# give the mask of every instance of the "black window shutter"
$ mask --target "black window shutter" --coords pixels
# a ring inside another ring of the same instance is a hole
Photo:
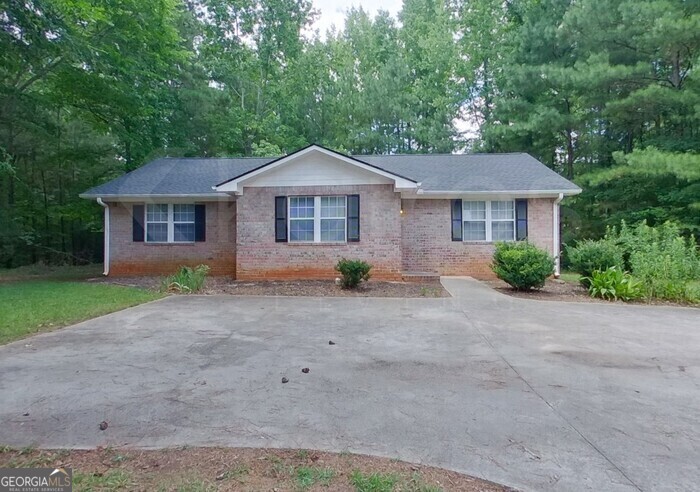
[[[360,195],[347,195],[347,242],[360,242]]]
[[[463,239],[462,205],[462,199],[452,199],[451,202],[451,227],[452,241],[462,241]]]
[[[195,204],[195,242],[204,242],[206,239],[206,204]]]
[[[132,229],[132,240],[135,242],[144,242],[144,225],[145,207],[142,203],[138,205],[133,205],[132,214],[133,212]]]
[[[528,235],[528,223],[527,219],[528,211],[528,204],[527,199],[516,199],[515,202],[516,230],[516,240],[520,241],[522,240],[526,240]]]
[[[277,196],[275,199],[275,242],[287,242],[287,197],[283,196]]]

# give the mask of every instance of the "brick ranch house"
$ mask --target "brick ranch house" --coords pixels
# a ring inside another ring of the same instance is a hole
[[[79,195],[84,198],[94,199],[105,208],[105,275],[167,274],[184,265],[208,264],[213,275],[226,275],[242,280],[316,278],[335,278],[334,264],[342,257],[365,260],[373,265],[373,278],[394,280],[425,275],[468,275],[480,278],[493,276],[489,266],[495,241],[527,240],[559,257],[559,204],[564,197],[581,193],[581,189],[527,154],[401,155],[348,156],[314,144],[281,158],[163,158]]]

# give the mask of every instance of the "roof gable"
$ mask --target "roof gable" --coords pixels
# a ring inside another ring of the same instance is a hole
[[[393,184],[396,190],[418,189],[419,184],[414,180],[357,159],[317,145],[312,145],[298,151],[267,163],[257,168],[212,187],[215,191],[240,194],[245,186],[305,186],[328,185],[369,184]]]

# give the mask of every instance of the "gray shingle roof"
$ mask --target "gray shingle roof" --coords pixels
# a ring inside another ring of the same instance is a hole
[[[358,157],[359,159],[388,171],[406,176],[420,182],[423,190],[430,191],[483,192],[519,191],[579,191],[580,188],[526,153],[510,153],[508,154],[492,154],[382,155]]]
[[[477,192],[512,192],[516,191],[577,192],[579,188],[526,153],[506,154],[431,154],[352,156],[357,159],[392,173],[412,179],[421,183],[421,188],[426,191]],[[159,158],[125,175],[86,191],[81,196],[87,198],[117,195],[190,195],[214,194],[212,186],[241,175],[275,160],[274,158]]]

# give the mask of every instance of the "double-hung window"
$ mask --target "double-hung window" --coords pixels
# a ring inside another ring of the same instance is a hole
[[[289,198],[289,242],[345,242],[347,238],[347,218],[346,209],[347,205],[345,196],[295,196]]]
[[[491,209],[491,231],[492,241],[513,241],[515,238],[515,205],[513,201],[490,201]]]
[[[346,196],[324,196],[320,198],[320,242],[346,242]]]
[[[315,198],[311,196],[302,196],[300,197],[290,197],[289,202],[289,242],[314,242],[315,202]]]
[[[146,242],[168,242],[169,232],[169,206],[166,204],[147,204],[146,211]]]
[[[463,241],[513,241],[515,237],[515,204],[514,201],[462,201],[463,217]]]
[[[173,242],[195,242],[195,204],[146,204],[146,219],[145,223],[146,229],[146,242],[158,243]]]

